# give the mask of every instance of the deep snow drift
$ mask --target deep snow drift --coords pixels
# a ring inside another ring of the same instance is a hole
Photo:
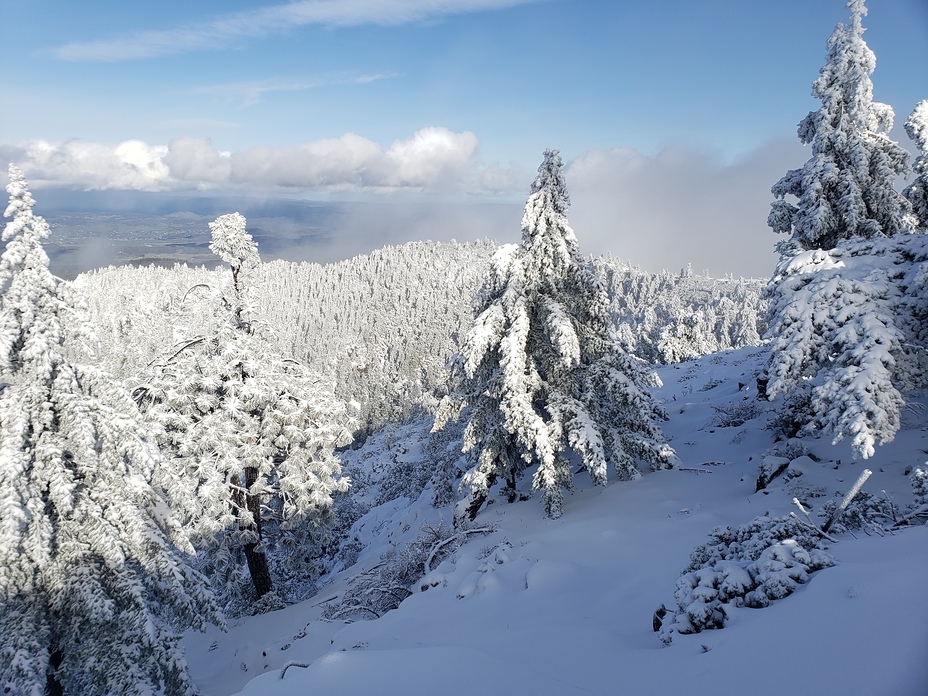
[[[667,648],[652,630],[652,614],[659,605],[674,606],[674,586],[692,551],[716,525],[741,525],[762,514],[783,515],[796,510],[793,497],[816,512],[849,489],[865,466],[874,472],[863,489],[872,495],[890,495],[900,510],[913,500],[908,472],[928,459],[928,394],[910,401],[898,436],[866,462],[853,462],[848,445],[805,439],[810,457],[797,458],[765,491],[754,492],[760,462],[773,448],[786,449],[767,427],[771,405],[755,399],[754,378],[765,356],[763,347],[718,354],[657,370],[665,386],[655,391],[671,416],[664,429],[683,463],[676,470],[647,473],[642,479],[593,489],[585,476],[577,476],[577,491],[566,496],[563,518],[545,520],[539,498],[511,504],[498,500],[478,515],[477,525],[494,527],[493,533],[473,536],[412,589],[412,596],[377,620],[331,621],[320,619],[324,608],[342,597],[349,578],[420,535],[423,525],[451,519],[451,508],[433,509],[428,488],[417,502],[400,499],[374,509],[354,525],[354,535],[365,545],[356,565],[337,574],[314,598],[281,611],[233,622],[227,635],[215,630],[186,637],[185,643],[194,681],[209,696],[323,693],[563,694],[894,694],[928,694],[928,526],[908,527],[884,536],[858,531],[840,534],[827,548],[838,564],[815,573],[794,594],[763,609],[732,609],[725,629],[676,636]],[[429,422],[394,427],[343,457],[348,471],[423,458]],[[739,425],[722,427],[732,412],[752,418]]]

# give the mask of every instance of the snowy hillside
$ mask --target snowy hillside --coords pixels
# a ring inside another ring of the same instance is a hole
[[[208,696],[325,693],[562,694],[873,694],[914,695],[928,693],[928,595],[923,590],[928,571],[928,526],[901,527],[883,536],[867,528],[840,532],[824,547],[837,563],[815,573],[793,594],[762,609],[729,608],[726,628],[675,637],[666,648],[652,629],[653,611],[662,604],[673,608],[675,584],[691,553],[716,525],[744,525],[759,515],[799,513],[794,497],[815,514],[849,489],[865,466],[852,460],[847,443],[834,447],[825,439],[777,444],[768,427],[772,405],[755,399],[754,381],[765,356],[763,348],[746,348],[658,369],[664,386],[654,392],[671,415],[664,429],[683,463],[674,470],[648,473],[640,480],[593,489],[578,475],[578,491],[566,496],[563,517],[546,520],[539,497],[511,504],[499,500],[481,512],[474,525],[494,531],[470,535],[456,551],[407,588],[412,594],[396,609],[375,620],[324,620],[324,607],[337,605],[358,573],[382,563],[424,532],[452,518],[450,508],[433,509],[428,487],[416,502],[401,498],[375,507],[356,522],[351,533],[361,548],[357,564],[328,579],[314,598],[281,611],[235,621],[226,633],[190,634],[184,641],[194,680]],[[874,473],[863,489],[877,499],[891,498],[900,517],[913,498],[908,473],[925,462],[928,449],[928,394],[910,401],[898,437],[866,463]],[[362,448],[343,454],[345,469],[363,481],[367,503],[376,501],[383,473],[405,462],[412,471],[424,456],[430,423],[420,422],[372,435]],[[761,460],[778,452],[790,466],[763,491],[755,492]]]

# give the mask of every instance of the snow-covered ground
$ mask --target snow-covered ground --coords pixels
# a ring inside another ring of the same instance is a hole
[[[907,472],[928,460],[928,395],[908,405],[898,437],[866,462],[853,462],[846,442],[833,447],[828,439],[804,441],[811,455],[790,463],[791,477],[779,477],[764,491],[754,492],[760,462],[774,446],[766,402],[757,401],[753,385],[763,354],[758,348],[719,354],[659,370],[664,386],[656,392],[671,416],[664,428],[683,463],[678,469],[645,474],[640,480],[593,489],[581,475],[560,519],[546,520],[538,498],[510,504],[498,500],[478,515],[477,525],[494,527],[492,534],[475,535],[416,585],[412,596],[376,621],[322,621],[322,609],[342,595],[352,574],[377,564],[384,553],[412,541],[425,525],[451,519],[450,509],[432,509],[429,489],[415,502],[401,499],[374,509],[354,526],[365,547],[356,566],[341,572],[312,599],[282,611],[234,621],[227,632],[188,635],[185,643],[193,677],[206,695],[359,694],[753,694],[925,695],[928,690],[928,526],[909,527],[884,536],[845,532],[827,546],[838,565],[817,572],[794,594],[763,609],[732,609],[725,629],[676,636],[666,648],[652,629],[652,614],[661,603],[673,608],[675,584],[692,551],[716,525],[741,525],[762,514],[783,515],[796,510],[794,496],[815,511],[847,491],[865,466],[874,472],[863,490],[875,495],[885,491],[902,508],[913,499]],[[721,427],[719,407],[759,406],[755,417],[739,426]],[[375,465],[388,452],[382,438],[375,437],[349,457]],[[408,425],[404,457],[421,457],[425,425]]]

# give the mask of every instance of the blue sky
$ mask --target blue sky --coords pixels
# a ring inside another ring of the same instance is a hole
[[[571,219],[585,252],[614,254],[645,266],[679,267],[686,254],[697,269],[738,274],[749,248],[753,265],[743,272],[757,275],[769,262],[774,236],[764,236],[769,187],[787,168],[799,166],[807,156],[794,137],[797,122],[817,105],[809,89],[825,58],[825,42],[837,23],[848,19],[843,0],[780,0],[776,2],[645,0],[318,0],[288,3],[253,0],[162,0],[154,2],[42,0],[0,0],[0,18],[6,30],[0,49],[6,106],[0,116],[0,152],[23,168],[34,187],[223,192],[325,199],[522,201],[544,148],[562,150],[574,201]],[[877,56],[874,97],[895,107],[898,140],[906,140],[900,126],[918,101],[928,97],[928,3],[923,0],[870,0],[866,39]],[[747,234],[743,250],[730,255],[718,247]]]

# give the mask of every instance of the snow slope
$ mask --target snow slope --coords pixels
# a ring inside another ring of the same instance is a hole
[[[652,630],[652,613],[662,603],[672,606],[675,583],[692,550],[717,525],[740,525],[766,512],[779,516],[795,509],[794,496],[815,510],[847,491],[865,465],[851,461],[849,445],[832,446],[827,439],[804,441],[813,458],[799,458],[789,466],[801,474],[778,478],[764,491],[754,492],[761,456],[776,445],[767,424],[769,404],[755,401],[754,382],[764,351],[753,347],[659,369],[664,386],[656,392],[671,414],[665,430],[683,462],[678,469],[647,474],[638,481],[593,488],[580,476],[576,493],[567,495],[563,518],[545,520],[539,499],[489,505],[476,520],[497,530],[487,535],[475,535],[416,586],[411,597],[376,621],[320,621],[323,604],[340,596],[350,575],[378,563],[383,552],[414,539],[424,524],[450,518],[450,510],[431,509],[429,489],[416,502],[401,499],[374,509],[354,526],[365,547],[356,566],[340,573],[312,599],[279,612],[240,620],[225,634],[216,631],[188,636],[185,642],[193,677],[206,695],[279,695],[329,691],[344,694],[405,693],[482,694],[808,694],[915,695],[928,693],[928,593],[928,527],[905,528],[890,535],[842,534],[829,548],[838,565],[818,572],[794,594],[764,609],[734,609],[725,629],[675,637],[665,648]],[[902,508],[912,500],[906,469],[924,463],[928,449],[928,398],[907,406],[902,432],[865,464],[874,472],[864,489],[874,495],[885,490]],[[362,449],[349,454],[350,464],[388,455],[383,440],[373,436]],[[736,427],[719,427],[720,408],[749,411],[756,405],[756,417]],[[428,424],[407,425],[406,457],[419,457]]]

